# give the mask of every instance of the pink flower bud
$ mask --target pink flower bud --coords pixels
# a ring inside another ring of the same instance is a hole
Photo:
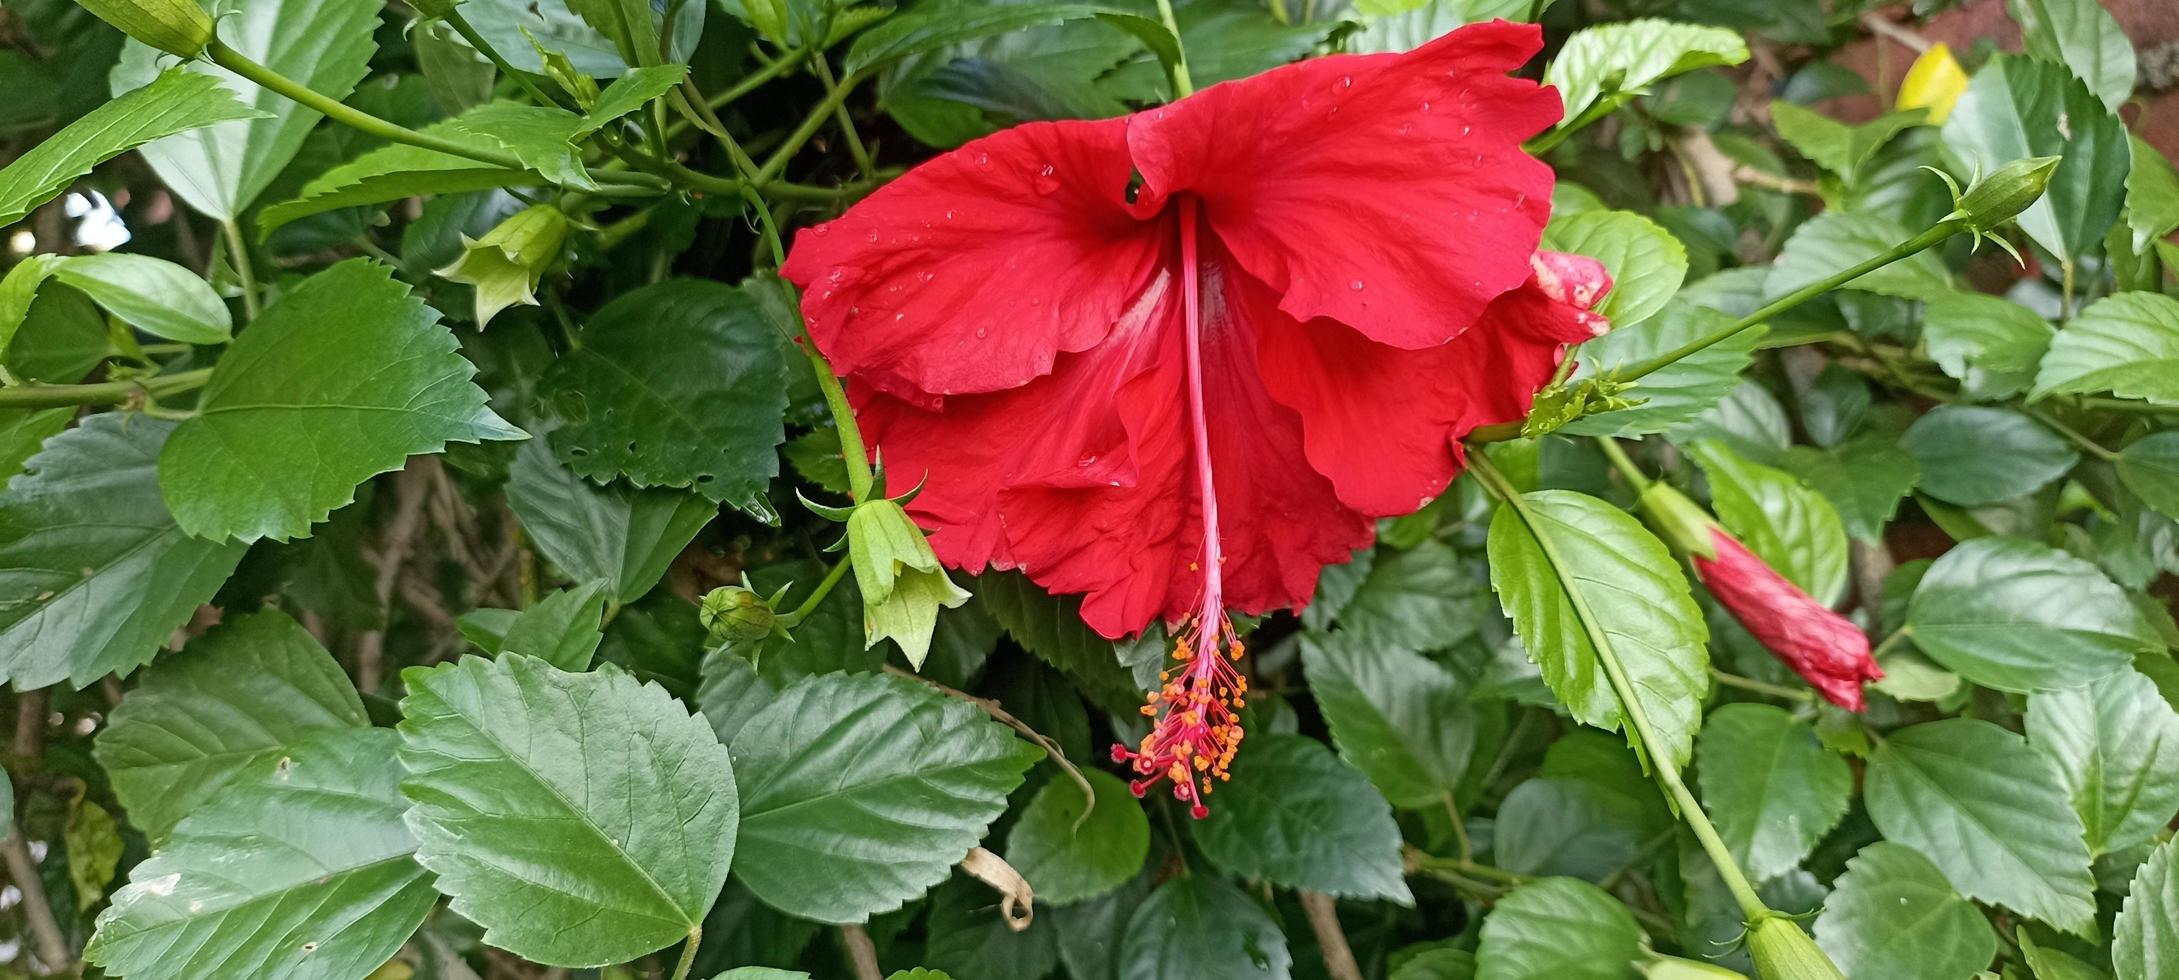
[[[1851,622],[1814,600],[1722,529],[1711,528],[1712,558],[1695,553],[1690,558],[1699,578],[1734,617],[1781,660],[1833,703],[1856,712],[1864,709],[1863,683],[1885,676],[1872,658],[1867,636]]]

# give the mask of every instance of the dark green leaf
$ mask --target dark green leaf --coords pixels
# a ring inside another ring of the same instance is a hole
[[[1345,630],[1330,634],[1304,633],[1300,652],[1308,683],[1343,758],[1367,775],[1393,804],[1407,808],[1436,806],[1454,792],[1467,768],[1474,741],[1474,714],[1456,678],[1442,666],[1406,648],[1370,641]]]
[[[1772,120],[1780,137],[1808,159],[1841,178],[1851,178],[1863,162],[1903,130],[1922,123],[1927,119],[1927,111],[1918,109],[1888,113],[1866,123],[1856,124],[1842,123],[1791,102],[1779,100],[1771,103]]]
[[[1747,46],[1735,31],[1648,18],[1594,26],[1575,33],[1546,68],[1543,83],[1557,87],[1563,97],[1567,122],[1582,116],[1592,105],[1620,93],[1641,93],[1654,82],[1700,68],[1741,63],[1748,55]]]
[[[583,120],[567,112],[499,103],[477,106],[459,117],[424,127],[425,134],[515,155],[533,169],[519,170],[402,143],[379,147],[327,171],[304,186],[295,198],[265,207],[258,217],[259,233],[268,235],[283,224],[326,211],[422,196],[540,185],[561,177],[583,184],[571,139]]]
[[[1359,899],[1386,899],[1405,906],[1414,903],[1401,870],[1401,839],[1390,808],[1359,772],[1342,762],[1323,744],[1301,735],[1262,734],[1248,739],[1232,765],[1232,780],[1217,784],[1208,799],[1210,816],[1191,825],[1205,856],[1228,870],[1288,887]]]
[[[2126,181],[2126,212],[2134,251],[2147,253],[2152,242],[2179,228],[2179,171],[2154,147],[2137,137],[2130,137],[2133,157]]]
[[[1564,775],[1526,779],[1507,793],[1494,818],[1493,863],[1504,870],[1524,875],[1560,875],[1599,881],[1632,865],[1639,856],[1642,840],[1626,797],[1601,781]]]
[[[2056,334],[2036,376],[2032,396],[2039,398],[2053,394],[2109,392],[2120,397],[2144,399],[2162,405],[2179,405],[2179,300],[2150,292],[2130,292],[2113,295],[2087,307]]]
[[[154,463],[174,424],[117,412],[93,416],[50,440],[0,496],[0,596],[0,675],[22,690],[69,681],[79,687],[109,673],[124,674],[146,662],[235,569],[246,549],[241,543],[218,543],[185,536],[161,500]]]
[[[257,118],[264,113],[240,102],[214,78],[178,67],[162,72],[148,84],[105,103],[21,155],[0,170],[0,225],[14,224],[102,161],[154,140],[227,121]]]
[[[1973,975],[1991,962],[1997,951],[1997,935],[1973,904],[1958,894],[1937,866],[1908,846],[1880,840],[1867,846],[1847,864],[1813,929],[1819,945],[1846,976],[1894,980],[1952,980]]]
[[[1006,797],[1041,753],[967,703],[950,699],[915,682],[879,675],[827,674],[806,678],[784,690],[737,734],[732,749],[744,792],[737,877],[768,904],[794,915],[829,922],[857,922],[899,907],[942,880],[1005,807]]]
[[[403,773],[394,753],[400,740],[388,729],[321,730],[273,754],[252,759],[222,792],[178,825],[166,847],[131,871],[131,884],[117,892],[84,956],[116,976],[154,980],[245,977],[279,980],[365,976],[390,960],[438,902],[427,872],[414,859],[416,844],[402,818],[407,805],[397,790]]]
[[[1917,647],[1939,663],[1974,682],[1998,689],[2025,693],[2077,687],[2126,667],[2136,653],[2161,647],[2124,592],[2089,562],[2032,542],[1995,536],[1966,541],[1940,557],[1922,578],[1909,606],[1906,625]]]
[[[588,670],[601,639],[601,621],[610,598],[604,580],[596,580],[548,594],[536,605],[524,611],[510,623],[498,648],[486,651],[493,654],[514,653],[535,657],[563,671],[578,672]]]
[[[1118,956],[1118,980],[1288,980],[1292,963],[1285,939],[1276,921],[1251,899],[1215,875],[1181,874],[1166,881],[1131,915]]]
[[[2003,905],[2067,931],[2083,933],[2093,925],[2094,905],[2089,851],[2082,838],[2082,826],[2048,762],[2030,751],[2023,738],[1982,720],[1955,718],[1916,725],[1893,733],[1880,744],[1865,773],[1865,800],[1871,819],[1887,839],[1910,846],[1932,860],[1961,892],[1978,900]]]
[[[2109,674],[2083,687],[2037,694],[2028,700],[2026,731],[2032,746],[2050,761],[2086,829],[2085,840],[2096,855],[2124,849],[2151,840],[2179,810],[2179,731],[2179,716],[2147,677],[2130,669]]]
[[[1083,772],[1095,793],[1095,805],[1082,821],[1085,801],[1081,787],[1070,778],[1053,778],[1031,801],[1008,836],[1005,858],[1031,884],[1038,901],[1061,905],[1096,898],[1122,886],[1141,871],[1149,846],[1149,821],[1124,780],[1094,768]]]
[[[1059,964],[1056,930],[1047,916],[1037,916],[1018,932],[1000,903],[1000,895],[982,882],[958,874],[933,892],[927,924],[928,935],[922,960],[947,971],[940,976],[1011,978],[1042,980]],[[1040,905],[1045,897],[1040,891],[1036,896]]]
[[[940,50],[955,44],[1027,28],[1104,15],[1140,18],[1140,14],[1130,9],[1079,3],[1039,3],[988,5],[936,4],[893,16],[857,36],[843,61],[843,71],[857,75],[904,57]]]
[[[469,381],[476,369],[460,356],[455,336],[438,322],[437,315],[378,263],[359,259],[336,264],[294,286],[243,333],[220,360],[195,415],[177,427],[161,453],[159,483],[178,523],[192,535],[249,541],[307,536],[312,525],[353,500],[356,486],[375,474],[400,468],[409,455],[440,452],[447,443],[524,438],[486,407],[484,392]]]
[[[1777,706],[1736,702],[1710,713],[1698,745],[1698,778],[1704,803],[1732,854],[1751,878],[1764,881],[1796,868],[1848,811],[1853,779],[1844,760],[1824,749],[1808,725]]]
[[[749,720],[766,708],[777,694],[777,688],[758,673],[756,667],[732,645],[724,645],[707,653],[701,666],[701,680],[695,695],[695,704],[711,725],[722,743],[730,744]]]
[[[1476,980],[1628,980],[1636,976],[1632,963],[1640,956],[1643,936],[1633,917],[1617,899],[1593,885],[1572,878],[1548,878],[1521,886],[1496,904],[1483,924],[1476,960]]]
[[[2051,325],[2026,307],[1996,296],[1955,290],[1930,297],[1924,313],[1923,333],[1931,359],[1961,383],[1963,392],[1980,399],[2001,399],[2021,392],[2030,385],[2055,333]]]
[[[340,666],[303,627],[283,613],[269,610],[223,624],[152,667],[116,709],[97,738],[95,752],[132,824],[155,839],[225,787],[238,771],[277,756],[289,745],[318,730],[367,726],[363,705]]]
[[[2007,9],[2023,29],[2025,52],[2041,60],[2064,65],[2088,85],[2111,111],[2116,112],[2134,91],[2137,67],[2134,46],[2115,19],[2095,0],[2008,0]]]
[[[1339,625],[1372,642],[1416,650],[1437,650],[1453,646],[1477,631],[1488,612],[1488,601],[1482,582],[1466,568],[1451,547],[1430,540],[1405,551],[1378,552],[1359,588],[1338,613]]]
[[[2005,408],[1947,405],[1928,412],[1907,429],[1899,444],[1915,459],[1921,473],[1920,490],[1943,501],[1968,506],[1991,504],[2028,494],[2065,475],[2079,460],[2078,452],[2057,433],[2022,413]]]
[[[1080,617],[1080,597],[1054,597],[1017,572],[986,572],[969,585],[980,603],[1017,643],[1061,672],[1090,700],[1109,712],[1130,713],[1140,706],[1146,687],[1138,685],[1134,675],[1123,667],[1113,643],[1089,628]],[[1153,679],[1166,660],[1163,646],[1150,651],[1156,655],[1149,674]]]
[[[2126,446],[2117,463],[2117,472],[2122,482],[2150,507],[2168,517],[2179,518],[2179,432],[2161,432],[2138,440]]]
[[[453,910],[486,928],[485,942],[540,963],[593,967],[642,957],[690,935],[718,895],[736,848],[737,796],[734,769],[711,729],[654,684],[643,684],[615,667],[574,675],[528,657],[511,654],[492,660],[476,657],[402,673],[410,693],[403,701],[401,760],[411,774],[400,787],[414,805],[408,819],[420,842],[416,860],[439,875],[438,889],[451,897]]]
[[[1881,254],[1911,237],[1910,232],[1888,219],[1874,214],[1828,211],[1802,224],[1787,241],[1772,267],[1765,284],[1765,295],[1773,300],[1830,277],[1851,266]],[[1852,289],[1910,299],[1920,299],[1948,293],[1952,288],[1952,277],[1936,254],[1924,251],[1866,274],[1848,284]]]
[[[576,135],[587,134],[622,116],[634,111],[678,86],[689,73],[687,65],[667,64],[630,70],[606,86],[584,117]]]
[[[1688,762],[1708,683],[1707,630],[1671,552],[1632,516],[1595,498],[1564,490],[1543,490],[1523,495],[1534,526],[1512,505],[1502,505],[1490,523],[1489,544],[1492,583],[1525,648],[1557,698],[1577,720],[1609,730],[1621,729],[1624,711],[1612,690],[1582,618],[1593,615],[1592,629],[1607,638],[1640,698],[1642,710],[1663,745],[1643,746],[1632,725],[1624,728],[1629,741],[1664,765],[1681,768]]]
[[[139,151],[170,190],[195,209],[222,222],[238,218],[297,155],[310,131],[322,118],[318,112],[203,60],[185,64],[182,70],[209,75],[259,113],[146,145]],[[342,101],[367,74],[383,5],[372,0],[254,0],[241,4],[217,4],[220,36],[242,55],[321,94]],[[112,90],[117,94],[150,82],[170,56],[139,42],[129,41],[111,75]]]
[[[2126,194],[2123,176],[2130,168],[2130,147],[2124,126],[2090,89],[2060,64],[2026,57],[1999,55],[1976,74],[1943,125],[1944,142],[1977,173],[1987,174],[2020,159],[2055,155],[2064,159],[2051,176],[2044,196],[2019,215],[2018,224],[2037,244],[2066,261],[2089,255],[2101,247],[2106,232],[2117,219]]]
[[[765,520],[776,520],[764,493],[778,469],[777,447],[784,441],[785,365],[780,346],[750,295],[720,282],[673,280],[623,294],[593,315],[582,334],[582,348],[556,361],[543,386],[569,420],[549,436],[554,449],[577,473],[601,482],[624,473],[638,486],[684,487]]]
[[[1738,384],[1765,329],[1758,325],[1696,352],[1642,378],[1625,396],[1641,404],[1580,419],[1562,428],[1570,434],[1628,437],[1663,431],[1702,414],[1725,398]],[[1673,300],[1646,322],[1623,331],[1615,330],[1581,346],[1573,379],[1580,380],[1601,376],[1673,350],[1732,324],[1734,318],[1704,307]]]
[[[1920,469],[1913,456],[1878,435],[1831,449],[1791,446],[1781,460],[1782,465],[1827,498],[1836,509],[1843,526],[1854,537],[1864,541],[1878,541],[1900,502],[1920,480]]]
[[[73,287],[122,320],[158,337],[194,344],[222,344],[230,340],[231,318],[227,307],[210,285],[183,266],[148,256],[119,252],[68,257],[50,265],[51,280]],[[12,336],[18,327],[16,323],[0,323],[0,336]]]

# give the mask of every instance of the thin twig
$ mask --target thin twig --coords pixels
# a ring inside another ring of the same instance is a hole
[[[55,919],[35,863],[18,829],[11,829],[4,840],[0,840],[0,861],[4,861],[7,873],[21,894],[20,905],[30,928],[39,960],[55,975],[73,972],[73,960],[67,943]]]
[[[865,929],[859,924],[847,924],[839,927],[840,939],[849,955],[857,980],[882,980],[883,976],[877,958],[874,943]]]
[[[1920,34],[1889,19],[1872,10],[1859,18],[1860,24],[1872,33],[1893,41],[1918,53],[1926,53],[1932,49],[1934,44]]]
[[[384,533],[374,585],[374,593],[382,610],[391,617],[390,601],[407,559],[428,498],[429,471],[438,465],[432,457],[417,457],[393,482],[396,510]],[[383,643],[385,631],[383,627],[358,635],[354,648],[356,684],[360,691],[375,692],[380,685]]]
[[[1321,952],[1327,974],[1334,980],[1362,980],[1362,973],[1337,917],[1335,901],[1332,897],[1315,891],[1299,890],[1297,895],[1306,913]]]

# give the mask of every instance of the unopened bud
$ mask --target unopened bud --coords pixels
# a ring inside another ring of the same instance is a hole
[[[1844,980],[1842,972],[1793,920],[1781,915],[1767,914],[1749,927],[1748,946],[1760,980]]]
[[[1651,525],[1677,552],[1707,558],[1716,557],[1716,548],[1713,533],[1720,525],[1697,504],[1673,487],[1661,481],[1655,481],[1644,488],[1639,497],[1639,502]]]
[[[2053,156],[2027,158],[2011,162],[1977,181],[1959,198],[1953,216],[1964,219],[1970,229],[1978,233],[1989,233],[2017,216],[2042,196],[2050,178],[2062,158]]]
[[[957,608],[971,596],[954,584],[944,571],[924,535],[896,501],[875,496],[855,506],[846,523],[848,549],[864,604],[866,647],[888,637],[895,640],[910,663],[919,669],[927,654],[938,608]]]
[[[94,15],[130,37],[166,52],[185,58],[196,58],[214,38],[213,21],[207,12],[193,0],[80,0],[82,6]]]
[[[714,642],[720,643],[757,641],[769,635],[775,630],[776,613],[764,598],[749,589],[737,586],[728,586],[712,590],[704,596],[699,607],[699,620]]]
[[[1748,980],[1743,974],[1715,964],[1662,955],[1656,955],[1638,965],[1644,980]]]
[[[545,270],[557,259],[569,224],[565,215],[552,205],[537,204],[508,217],[479,240],[464,238],[464,252],[461,258],[436,273],[449,280],[475,286],[475,318],[481,330],[498,311],[517,303],[536,305],[535,290]]]

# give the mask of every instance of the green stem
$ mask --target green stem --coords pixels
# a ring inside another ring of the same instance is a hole
[[[0,409],[18,409],[121,404],[139,396],[153,399],[203,387],[210,380],[212,368],[201,368],[169,375],[86,384],[62,385],[32,384],[0,388]]]
[[[230,219],[222,222],[223,234],[228,244],[232,263],[238,279],[246,322],[255,320],[259,312],[259,299],[249,250],[237,223]]]
[[[559,103],[533,82],[526,73],[519,72],[470,24],[457,6],[449,8],[444,19],[468,44],[491,62],[499,72],[513,80],[541,106],[558,107]]]
[[[1473,859],[1473,849],[1471,840],[1466,830],[1463,817],[1452,794],[1448,791],[1442,798],[1447,815],[1450,821],[1460,860],[1466,862]]]
[[[867,179],[875,173],[875,167],[870,154],[861,139],[845,106],[843,97],[835,102],[834,116],[841,129],[842,135],[857,166],[859,175]],[[834,78],[829,64],[820,57],[812,62],[813,73],[825,88],[828,100],[839,87]]]
[[[1718,684],[1776,698],[1806,702],[1814,700],[1811,692],[1773,684],[1721,671],[1713,667],[1709,670],[1710,675]]]
[[[1647,491],[1650,481],[1634,463],[1619,445],[1617,439],[1606,437],[1596,437],[1595,442],[1614,467],[1638,494]]]
[[[780,618],[780,623],[784,628],[793,629],[808,618],[843,578],[852,565],[850,561],[844,559],[836,562],[807,598],[793,610]]]
[[[1175,99],[1184,98],[1194,93],[1194,87],[1187,62],[1187,58],[1180,30],[1171,0],[1156,0],[1162,22],[1174,38],[1176,57],[1170,73]]]
[[[866,447],[854,415],[840,382],[822,353],[817,350],[813,340],[804,334],[801,345],[810,362],[829,410],[834,419],[841,443],[842,455],[847,467],[852,499],[859,504],[871,493],[873,479]]]
[[[861,80],[859,74],[851,73],[846,76],[816,104],[802,122],[770,156],[751,182],[758,186],[764,186],[779,177],[791,159],[844,101],[848,95]]]
[[[1772,913],[1762,902],[1708,817],[1673,765],[1653,754],[1652,748],[1662,744],[1608,635],[1588,603],[1586,594],[1568,575],[1555,541],[1530,509],[1527,502],[1479,448],[1469,454],[1470,466],[1482,485],[1515,513],[1528,529],[1559,582],[1610,683],[1627,725],[1632,728],[1654,775],[1717,868],[1748,922],[1753,923]]]
[[[700,927],[691,927],[683,950],[670,980],[687,980],[691,973],[697,952],[700,946],[702,931]]]
[[[318,112],[328,118],[358,130],[387,140],[425,148],[514,170],[529,170],[527,166],[513,156],[419,132],[350,107],[252,60],[215,38],[207,45],[206,52],[212,61],[261,86]]]
[[[2111,450],[2076,430],[2062,423],[2048,413],[2037,409],[2023,407],[2023,412],[2049,428],[2057,432],[2086,452],[2105,462],[2116,463],[2120,457],[2119,453]]]
[[[1713,332],[1665,353],[1612,373],[1616,380],[1633,381],[1725,340],[1829,291],[1849,283],[1870,272],[1919,253],[1944,241],[1967,228],[1965,222],[1947,219],[1878,255],[1849,267],[1829,277],[1807,285]]]
[[[1270,12],[1276,22],[1282,25],[1288,25],[1291,21],[1289,10],[1284,0],[1268,0]]]
[[[1539,157],[1547,153],[1572,135],[1608,115],[1617,106],[1612,102],[1601,100],[1592,105],[1577,117],[1561,126],[1530,141],[1523,147],[1529,154]]]

